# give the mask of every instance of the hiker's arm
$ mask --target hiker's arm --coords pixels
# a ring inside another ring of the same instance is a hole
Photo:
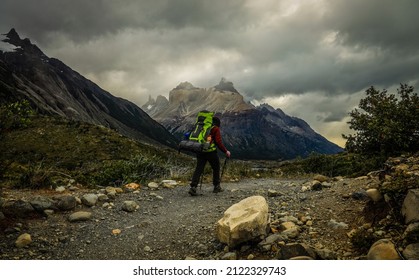
[[[217,126],[214,126],[212,130],[211,131],[213,135],[212,136],[215,142],[215,143],[220,150],[226,154],[229,153],[229,152],[224,145],[222,141],[220,130]]]

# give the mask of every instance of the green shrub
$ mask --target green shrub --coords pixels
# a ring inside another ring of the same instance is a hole
[[[100,172],[95,176],[94,181],[96,184],[103,185],[116,184],[118,185],[133,182],[143,183],[156,178],[166,178],[170,176],[171,172],[170,165],[162,161],[162,159],[156,156],[145,156],[140,154],[135,156],[128,160],[124,160],[112,161],[105,164]]]
[[[39,189],[49,187],[52,185],[51,170],[44,168],[42,163],[37,165],[31,164],[26,168],[22,171],[18,181],[14,187],[20,188],[24,188]]]
[[[366,97],[360,100],[359,109],[355,109],[349,113],[352,119],[348,122],[351,128],[357,132],[353,135],[342,135],[347,141],[346,148],[349,152],[353,152],[365,154],[380,154],[386,157],[399,154],[403,152],[414,152],[418,151],[419,143],[419,98],[418,94],[413,92],[414,88],[410,86],[402,84],[397,91],[398,98],[395,94],[388,94],[386,90],[379,91],[372,87],[366,90]]]
[[[26,100],[21,101],[9,104],[3,105],[0,108],[0,135],[10,130],[29,126],[30,118],[34,112],[30,106],[29,102]]]

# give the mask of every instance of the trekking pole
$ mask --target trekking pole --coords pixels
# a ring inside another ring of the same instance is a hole
[[[202,172],[202,174],[200,178],[200,184],[199,185],[201,195],[202,193],[202,186],[204,174],[204,172]]]
[[[221,174],[220,179],[220,183],[222,180],[222,178],[224,173],[228,158],[226,157],[223,165]]]

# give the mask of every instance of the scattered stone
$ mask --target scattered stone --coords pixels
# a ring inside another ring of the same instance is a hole
[[[405,224],[409,224],[413,222],[419,222],[419,189],[412,189],[410,190],[409,190],[404,200],[402,207],[402,214],[405,218]]]
[[[380,193],[378,189],[372,188],[374,189],[368,189],[366,192],[366,193],[371,200],[375,202],[378,202],[382,200],[383,198],[382,194]]]
[[[333,185],[329,182],[322,182],[322,187],[325,188],[331,188],[332,186]]]
[[[296,256],[298,257],[293,257],[288,260],[314,260],[314,259],[308,256]]]
[[[151,182],[148,184],[148,188],[154,190],[159,188],[159,184],[155,182]]]
[[[408,260],[419,260],[419,243],[415,243],[413,244],[409,244],[403,251],[403,257]]]
[[[123,193],[124,191],[122,188],[118,187],[116,187],[115,190],[116,193]]]
[[[107,194],[112,193],[116,193],[116,188],[114,187],[106,187],[105,190],[106,195]]]
[[[66,191],[66,187],[64,186],[60,186],[56,188],[55,191],[59,193],[65,192]]]
[[[107,197],[112,200],[116,198],[117,194],[116,191],[109,191],[111,192],[107,192]]]
[[[107,202],[109,201],[109,197],[105,194],[102,193],[97,195],[99,203],[100,202]]]
[[[333,219],[331,219],[328,223],[329,226],[335,229],[347,229],[349,228],[348,224],[347,224],[343,222],[338,222]]]
[[[319,174],[317,176],[316,174],[313,178],[313,180],[319,181],[321,183],[329,181],[330,179],[329,177]]]
[[[403,239],[407,241],[409,243],[419,243],[419,222],[415,223],[412,223],[408,225],[403,234]]]
[[[150,193],[150,196],[154,197],[159,200],[163,200],[164,198],[162,196],[158,195],[155,193]]]
[[[295,227],[290,228],[283,231],[282,234],[286,236],[286,237],[290,239],[294,239],[298,237],[300,233],[299,234],[299,229],[296,225]]]
[[[314,250],[305,244],[301,243],[290,243],[292,244],[288,244],[280,246],[278,251],[276,255],[276,258],[280,260],[286,260],[291,259],[296,257],[300,257],[304,256],[309,257],[313,259],[316,259],[316,254]]]
[[[237,253],[235,252],[229,252],[225,254],[220,258],[223,260],[237,260]]]
[[[127,212],[133,212],[140,207],[139,206],[135,201],[124,201],[122,206],[122,210],[126,211]]]
[[[30,234],[26,233],[22,234],[16,239],[15,245],[17,248],[21,248],[26,246],[32,243],[32,239]]]
[[[284,241],[288,240],[288,237],[280,233],[274,233],[276,234],[271,234],[257,245],[266,251],[270,251],[273,245],[278,243],[280,241]]]
[[[95,206],[98,200],[98,195],[90,193],[82,196],[81,200],[83,204],[89,207],[91,207]]]
[[[357,200],[365,200],[369,199],[369,197],[365,191],[358,191],[351,194],[352,199]]]
[[[298,218],[297,218],[293,216],[285,215],[287,216],[284,216],[280,218],[279,219],[280,222],[283,223],[287,222],[298,223]]]
[[[124,184],[124,188],[129,191],[133,191],[138,190],[141,188],[141,185],[137,183],[130,183],[125,185]]]
[[[152,250],[149,246],[145,246],[144,249],[145,252],[151,252]]]
[[[323,187],[321,182],[316,180],[312,181],[310,188],[310,189],[314,191],[318,191],[322,190]]]
[[[161,180],[160,186],[164,187],[165,188],[173,188],[177,186],[179,184],[174,180],[163,180],[162,182]]]
[[[307,186],[305,185],[301,187],[301,191],[304,192],[310,191],[311,190],[310,186]]]
[[[371,246],[367,255],[367,259],[370,260],[397,260],[401,259],[394,245],[390,240],[386,239],[380,239]]]
[[[109,202],[106,202],[102,204],[102,208],[111,208],[111,206]]]
[[[119,235],[122,231],[119,229],[113,229],[112,232],[113,235]]]
[[[47,209],[42,212],[47,216],[47,217],[52,215],[56,212],[55,211],[51,209]]]
[[[283,195],[282,193],[275,190],[269,189],[268,192],[268,197],[277,197]]]
[[[73,210],[76,206],[77,205],[77,201],[75,197],[73,196],[61,196],[63,197],[59,197],[57,202],[57,206],[60,210],[65,211]]]
[[[32,205],[30,203],[20,199],[18,200],[12,200],[6,201],[3,203],[2,210],[3,214],[7,217],[16,218],[27,218],[36,213],[36,211]]]
[[[247,257],[247,260],[252,260],[256,257],[252,254],[249,254]]]
[[[287,230],[292,228],[296,228],[297,227],[295,223],[294,222],[286,221],[288,222],[283,222],[281,225],[281,229],[283,230]]]
[[[69,185],[68,190],[74,192],[80,189],[76,186],[70,186]]]
[[[323,260],[337,260],[337,256],[335,252],[332,251],[327,249],[323,249],[319,248],[320,249],[315,249],[315,251],[319,258]]]
[[[77,222],[90,220],[92,216],[92,213],[90,212],[83,211],[79,211],[72,214],[68,217],[69,222]]]
[[[35,210],[41,213],[42,213],[47,209],[55,209],[55,203],[52,199],[45,197],[41,196],[37,196],[33,198],[29,201],[29,202]]]

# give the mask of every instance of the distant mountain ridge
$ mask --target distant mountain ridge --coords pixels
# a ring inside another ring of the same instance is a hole
[[[208,88],[198,88],[187,82],[181,83],[169,93],[169,99],[163,96],[159,96],[155,99],[151,98],[141,108],[179,139],[193,125],[197,113],[202,110],[214,111],[217,115],[221,116],[223,140],[225,144],[235,157],[245,159],[260,159],[278,160],[291,159],[299,156],[305,157],[314,152],[322,154],[334,154],[344,150],[317,133],[302,119],[286,115],[282,110],[273,108],[268,103],[257,107],[244,101],[243,96],[234,88],[233,83],[222,78],[218,85]]]
[[[116,130],[123,135],[145,142],[165,145],[176,148],[177,140],[165,128],[146,114],[143,110],[133,103],[122,98],[115,97],[78,73],[57,59],[48,57],[35,45],[31,43],[29,39],[21,39],[15,29],[11,29],[9,33],[5,34],[1,44],[10,46],[0,48],[0,99],[1,103],[27,99],[40,113],[55,114],[71,119],[105,126]]]

